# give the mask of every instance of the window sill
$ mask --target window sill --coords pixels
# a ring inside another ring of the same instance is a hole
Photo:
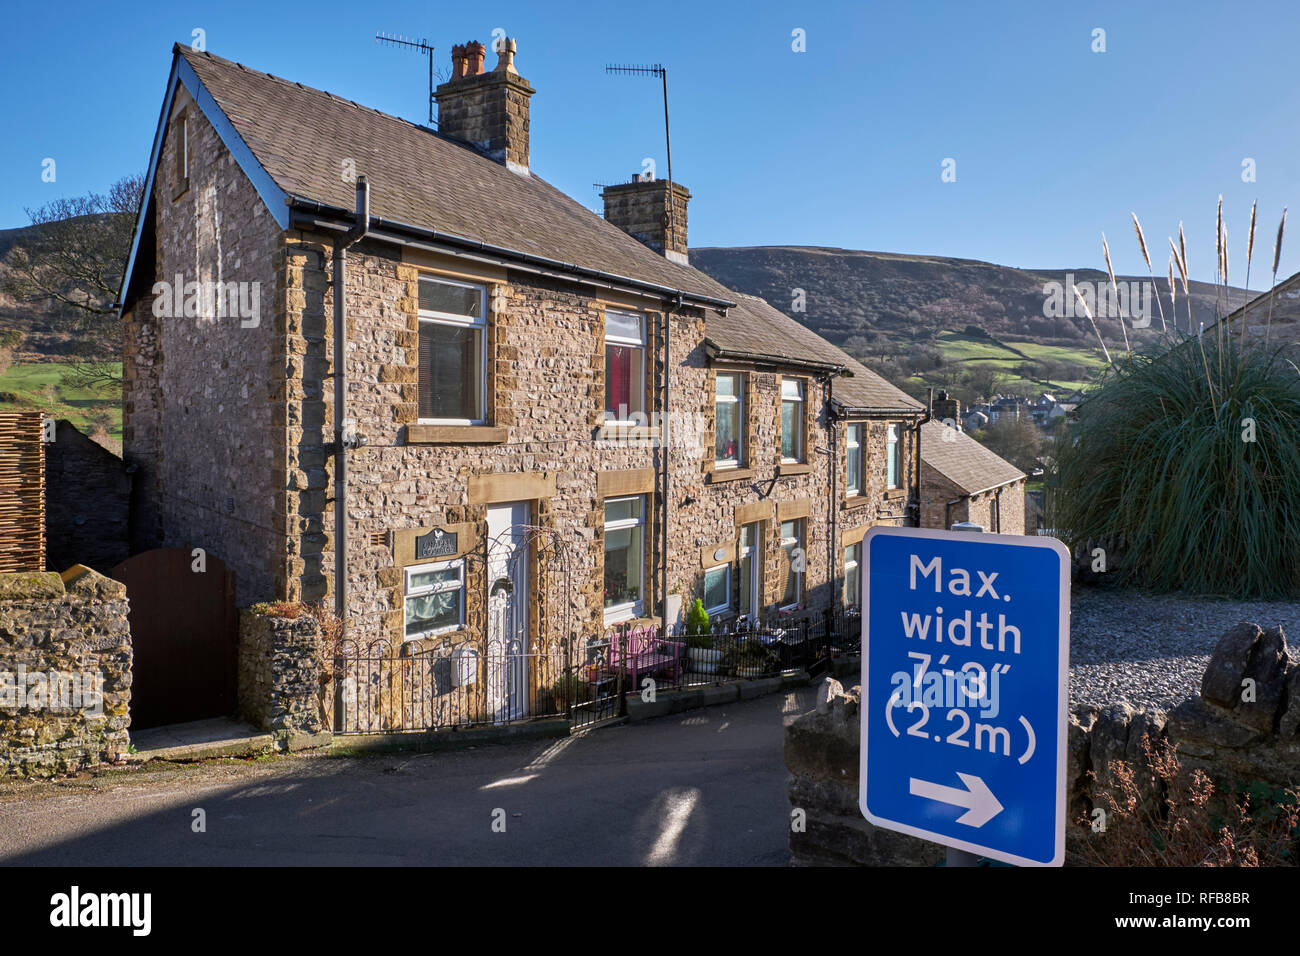
[[[501,426],[411,424],[406,427],[406,444],[503,444],[508,438],[508,428]]]
[[[853,510],[868,507],[872,502],[871,496],[860,494],[855,496],[846,497],[842,507],[846,510]]]
[[[714,469],[707,473],[706,480],[709,484],[732,481],[753,479],[754,471],[748,468],[737,468]]]
[[[893,489],[887,489],[884,493],[885,500],[895,500],[907,497],[907,489],[895,488]]]
[[[635,422],[605,422],[596,428],[594,435],[595,440],[615,442],[630,441],[658,441],[660,432],[659,427]]]
[[[189,183],[188,176],[177,184],[173,190],[171,200],[175,202],[182,198],[189,190]]]
[[[467,640],[475,636],[463,626],[459,626],[440,631],[432,632],[409,638],[404,637],[400,649],[400,655],[407,656],[429,650],[449,640]]]
[[[801,475],[811,473],[811,464],[807,463],[783,462],[778,467],[777,473],[781,476],[794,475]]]

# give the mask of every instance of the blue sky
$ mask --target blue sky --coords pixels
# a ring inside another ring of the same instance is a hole
[[[669,69],[675,178],[692,190],[691,246],[802,244],[974,258],[1024,267],[1102,267],[1100,233],[1107,232],[1118,272],[1144,273],[1128,214],[1138,212],[1162,275],[1169,236],[1184,219],[1193,278],[1213,279],[1215,203],[1223,194],[1234,283],[1242,282],[1250,202],[1260,202],[1252,287],[1264,286],[1280,210],[1300,197],[1300,151],[1294,50],[1300,11],[1293,3],[922,3],[738,2],[734,3],[394,2],[369,7],[352,3],[112,3],[51,0],[8,18],[0,54],[5,134],[0,141],[0,229],[27,223],[24,208],[97,189],[146,164],[174,41],[189,43],[200,28],[212,53],[418,121],[427,120],[427,66],[422,55],[375,44],[376,30],[427,38],[446,70],[452,43],[489,38],[498,26],[518,40],[517,69],[533,84],[531,162],[535,171],[592,208],[600,202],[592,183],[625,181],[651,156],[662,165],[663,133],[659,86],[651,79],[606,76],[606,62],[663,62]],[[1283,253],[1280,275],[1300,269],[1299,235]],[[56,182],[42,182],[42,160],[56,159]],[[955,159],[956,182],[941,182],[942,162]],[[1256,182],[1242,182],[1242,162],[1255,162]],[[806,35],[806,53],[791,50],[796,28]],[[1105,30],[1105,53],[1091,51],[1097,28]]]

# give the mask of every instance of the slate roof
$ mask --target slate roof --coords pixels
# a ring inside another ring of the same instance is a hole
[[[736,303],[724,314],[708,311],[706,336],[724,352],[769,356],[850,369],[854,393],[881,405],[918,404],[821,337],[761,299],[735,293],[701,271],[659,255],[535,175],[519,174],[484,156],[464,142],[345,99],[177,43],[173,51],[187,62],[257,161],[280,189],[289,195],[345,210],[353,209],[355,188],[339,174],[348,158],[369,181],[372,216],[674,289]],[[837,379],[836,390],[849,389],[848,379]]]
[[[922,424],[921,441],[921,457],[923,465],[931,467],[968,495],[980,492],[1027,477],[1023,472],[963,432],[953,429],[947,437],[952,440],[945,441],[945,432],[950,430],[942,422],[935,420]]]
[[[848,412],[885,409],[909,409],[919,414],[925,411],[924,405],[864,366],[849,356],[846,366],[852,378],[837,378],[834,383],[833,396],[836,403],[842,405]]]

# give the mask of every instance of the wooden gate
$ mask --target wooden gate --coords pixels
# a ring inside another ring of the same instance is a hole
[[[204,570],[194,571],[195,559],[189,549],[158,549],[137,554],[116,567],[110,576],[127,586],[133,654],[131,698],[131,730],[135,730],[233,714],[235,709],[238,630],[233,572],[229,572],[221,560],[209,554],[204,559]]]

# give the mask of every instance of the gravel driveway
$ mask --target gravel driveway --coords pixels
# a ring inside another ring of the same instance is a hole
[[[1126,702],[1137,708],[1169,710],[1197,690],[1211,651],[1224,632],[1241,621],[1250,621],[1266,628],[1282,625],[1292,659],[1300,663],[1300,602],[1236,601],[1142,594],[1138,592],[1080,587],[1073,593],[1071,628],[1071,705]]]

